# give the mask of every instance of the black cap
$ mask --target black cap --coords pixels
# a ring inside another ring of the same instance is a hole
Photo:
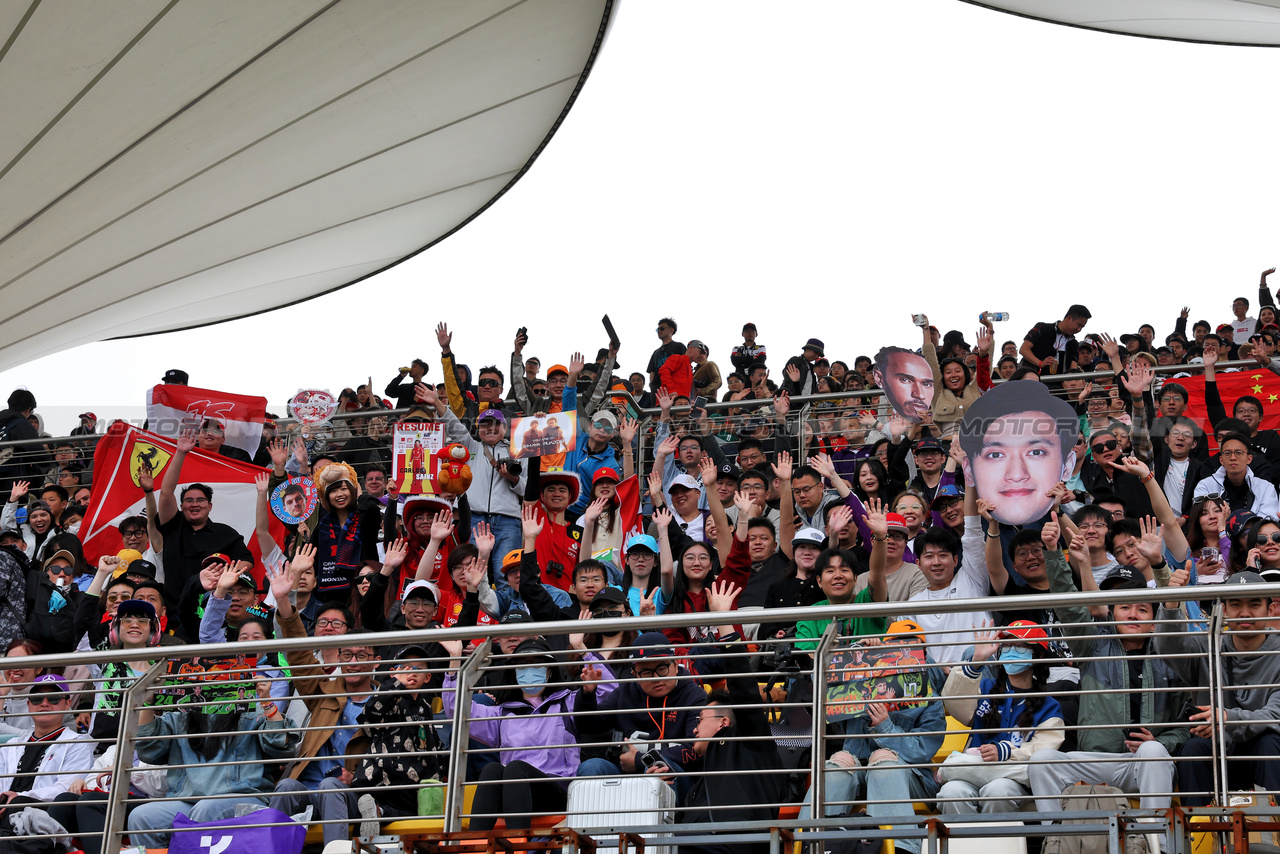
[[[532,637],[526,639],[519,644],[513,654],[530,660],[539,660],[554,664],[555,658],[547,641],[541,637]]]
[[[1268,579],[1256,572],[1250,571],[1235,572],[1227,578],[1224,584],[1257,584],[1266,583]]]
[[[1100,590],[1127,589],[1146,589],[1148,585],[1142,574],[1125,565],[1115,570],[1101,581],[1098,586]]]
[[[429,654],[424,647],[416,645],[410,645],[405,647],[395,654],[394,660],[399,661],[410,659],[420,660],[429,658]]]
[[[718,477],[722,477],[737,481],[740,479],[740,470],[733,462],[726,462],[719,467],[718,473]]]
[[[594,608],[599,604],[610,604],[625,605],[627,600],[623,592],[618,587],[607,586],[596,594],[591,603],[591,607]]]
[[[516,609],[508,612],[500,621],[503,624],[517,624],[534,623],[535,621],[527,611]]]
[[[155,580],[157,576],[157,569],[153,562],[143,559],[137,559],[129,563],[124,572],[124,576],[140,576],[151,580]]]
[[[184,385],[188,384],[189,380],[187,372],[177,369],[171,369],[166,371],[162,379],[163,383],[168,384],[179,384]]]

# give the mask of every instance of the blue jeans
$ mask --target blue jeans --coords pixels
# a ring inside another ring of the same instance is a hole
[[[509,589],[505,575],[502,571],[502,561],[505,555],[513,550],[520,549],[522,544],[522,524],[520,518],[498,514],[472,514],[472,532],[474,537],[475,527],[480,522],[488,524],[495,538],[495,545],[490,560],[495,590]]]
[[[847,768],[827,760],[825,775],[825,815],[829,817],[840,816],[851,812],[852,805],[844,802],[851,801],[865,785],[866,815],[889,820],[880,822],[895,827],[900,823],[913,827],[917,825],[912,802],[932,797],[920,782],[913,770],[893,761],[877,763],[869,767]],[[895,849],[920,854],[920,839],[896,840]],[[798,817],[803,820],[811,817],[812,791],[806,793],[805,800]]]
[[[242,803],[264,805],[268,803],[265,798],[245,794],[240,796],[196,801],[154,801],[141,804],[129,814],[126,824],[131,844],[151,848],[163,848],[168,845],[174,818],[180,812],[185,813],[192,821],[204,823],[233,817],[237,805]]]

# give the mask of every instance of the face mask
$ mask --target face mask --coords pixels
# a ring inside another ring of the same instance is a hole
[[[547,667],[522,667],[516,669],[515,673],[517,683],[525,693],[536,693],[547,682]]]
[[[77,519],[70,524],[65,528],[66,532],[72,534],[78,534],[79,529],[80,531],[81,520]]]
[[[1004,649],[998,657],[1007,674],[1018,674],[1030,669],[1033,665],[1034,654],[1030,649],[1022,647]]]

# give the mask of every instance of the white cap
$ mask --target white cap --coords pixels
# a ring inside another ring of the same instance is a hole
[[[801,528],[794,533],[792,541],[792,546],[803,545],[810,545],[821,548],[826,537],[823,532],[813,527],[806,526]]]
[[[687,473],[682,473],[675,477],[669,486],[668,491],[677,487],[680,487],[701,492],[701,486],[696,479]]]
[[[418,590],[426,590],[430,595],[434,602],[438,605],[440,601],[440,595],[438,586],[432,582],[425,580],[415,580],[406,587],[401,598],[402,602],[406,600],[410,594]]]

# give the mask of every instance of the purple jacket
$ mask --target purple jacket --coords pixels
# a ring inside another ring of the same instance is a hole
[[[503,748],[528,748],[502,752],[502,761],[504,765],[516,759],[526,762],[551,777],[573,778],[581,761],[576,731],[571,717],[579,692],[565,688],[540,698],[536,706],[522,700],[497,705],[488,705],[472,701],[471,710],[470,735],[486,745]],[[443,683],[443,703],[445,715],[452,716],[456,700],[456,675],[450,672]],[[555,745],[575,745],[571,747],[559,747]]]

